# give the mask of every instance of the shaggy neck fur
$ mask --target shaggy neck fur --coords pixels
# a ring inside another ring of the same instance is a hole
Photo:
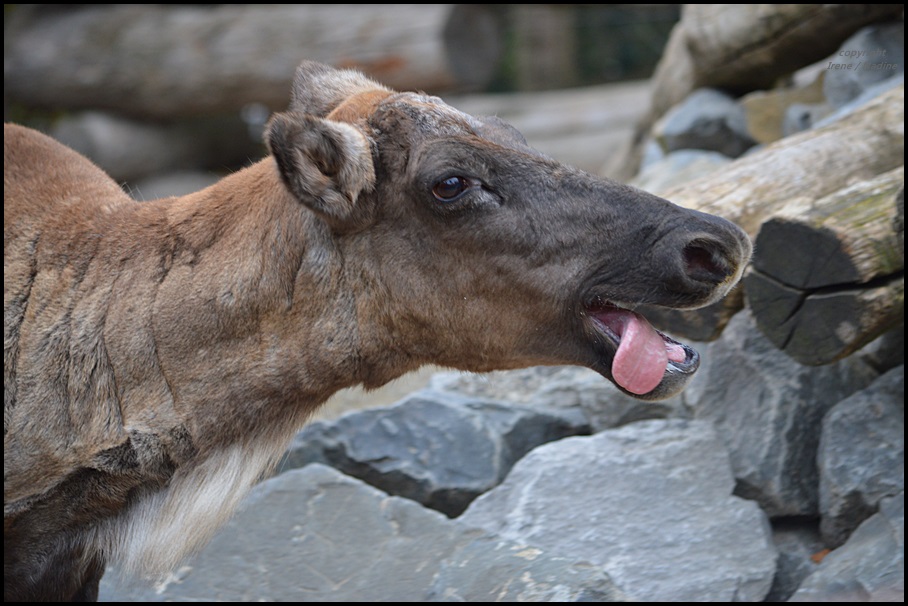
[[[377,299],[360,283],[358,300],[347,285],[349,270],[335,261],[345,256],[328,230],[277,183],[271,159],[267,159],[206,190],[184,198],[160,202],[166,216],[166,229],[159,230],[162,249],[168,240],[180,240],[180,256],[172,259],[161,277],[152,308],[151,324],[160,372],[170,392],[169,405],[162,413],[171,414],[188,428],[196,454],[178,468],[164,488],[142,491],[123,514],[99,527],[92,540],[129,575],[154,576],[164,574],[204,543],[230,516],[251,487],[274,465],[309,414],[336,390],[361,382],[375,387],[402,374],[418,363],[391,351],[383,340],[364,337],[362,321],[372,321]],[[187,335],[187,316],[200,318]],[[311,345],[288,350],[286,343]],[[203,323],[208,316],[218,323]]]

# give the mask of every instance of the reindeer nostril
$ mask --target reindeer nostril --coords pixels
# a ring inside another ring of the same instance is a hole
[[[734,271],[721,251],[707,243],[695,242],[690,244],[683,249],[683,254],[686,272],[690,278],[698,281],[719,284],[728,278]]]

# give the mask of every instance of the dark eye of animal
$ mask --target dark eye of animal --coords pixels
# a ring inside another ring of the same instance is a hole
[[[457,199],[472,186],[472,182],[468,179],[463,177],[454,176],[440,181],[433,186],[432,192],[436,199],[443,202],[450,202]]]

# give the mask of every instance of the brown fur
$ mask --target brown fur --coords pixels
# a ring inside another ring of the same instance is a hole
[[[339,122],[354,123],[358,122],[371,115],[379,104],[393,93],[389,91],[380,89],[378,90],[372,90],[353,95],[345,100],[327,115],[328,119]]]
[[[357,74],[305,63],[297,73],[290,110],[273,118],[266,138],[272,155],[201,192],[138,204],[88,160],[44,136],[19,126],[4,126],[5,596],[7,600],[94,599],[105,562],[114,559],[134,574],[161,574],[207,540],[316,407],[338,389],[358,384],[373,388],[429,362],[477,372],[542,364],[583,364],[610,376],[611,347],[585,317],[595,300],[694,307],[720,298],[739,277],[751,247],[742,232],[723,220],[687,211],[628,187],[591,178],[539,155],[511,128],[498,120],[471,118],[426,95],[393,93]],[[459,176],[469,187],[454,201],[434,198],[437,183]],[[650,398],[677,392],[687,379],[667,374]]]

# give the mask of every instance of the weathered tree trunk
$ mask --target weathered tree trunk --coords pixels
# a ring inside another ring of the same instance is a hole
[[[870,179],[904,164],[904,85],[878,97],[851,115],[823,127],[786,138],[752,155],[742,158],[715,174],[660,194],[677,204],[724,217],[738,224],[752,237],[756,237],[762,225],[796,202],[807,208],[815,201],[842,189],[856,181]],[[683,312],[654,309],[645,311],[648,317],[670,332],[695,340],[711,340],[717,338],[728,319],[742,306],[743,299],[738,291],[717,304],[698,310]]]
[[[346,11],[331,5],[93,5],[70,8],[48,5],[14,9],[5,25],[4,95],[9,100],[43,108],[104,109],[143,118],[171,119],[219,111],[235,111],[247,103],[260,102],[274,109],[284,109],[289,99],[290,83],[296,67],[305,58],[341,67],[355,67],[394,89],[420,89],[432,92],[474,90],[483,86],[495,74],[502,46],[496,13],[486,5],[350,5]]]
[[[904,259],[900,253],[896,228],[896,198],[905,181],[902,167],[870,181],[861,182],[818,200],[803,212],[797,213],[795,208],[764,223],[757,237],[752,267],[745,279],[747,298],[759,327],[771,342],[802,364],[819,365],[833,362],[844,357],[903,321],[904,281],[903,271]]]
[[[653,93],[649,112],[637,125],[635,141],[621,162],[616,160],[609,169],[618,179],[628,179],[637,173],[646,133],[658,119],[697,88],[712,87],[740,94],[771,87],[781,78],[832,53],[851,35],[865,25],[901,18],[904,8],[900,5],[872,4],[684,4],[681,20],[673,31],[653,76]]]
[[[516,127],[525,137],[531,146],[560,161],[596,173],[614,151],[631,136],[633,124],[644,110],[649,93],[649,82],[635,81],[557,91],[550,91],[444,97],[448,103],[472,115],[495,115]]]

